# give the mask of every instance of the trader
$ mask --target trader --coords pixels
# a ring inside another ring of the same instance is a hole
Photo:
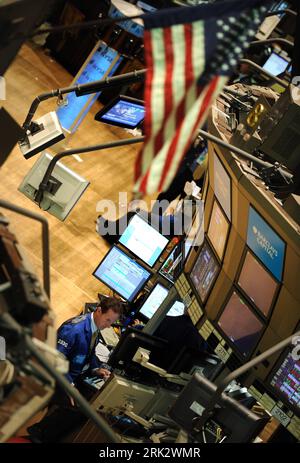
[[[99,361],[95,354],[95,348],[99,340],[99,331],[109,327],[120,317],[122,310],[122,303],[117,299],[110,297],[101,297],[99,304],[94,312],[72,318],[63,323],[58,330],[58,334],[57,349],[64,354],[69,361],[69,370],[67,378],[73,386],[77,387],[82,394],[84,394],[84,381],[82,381],[91,371],[93,375],[98,375],[105,380],[110,376],[109,367]],[[54,442],[59,441],[75,428],[85,422],[86,418],[79,410],[71,397],[70,397],[61,389],[57,387],[49,405],[47,414],[41,421],[28,428],[29,438],[33,442]]]
[[[72,384],[76,384],[82,374],[92,371],[94,375],[98,375],[106,379],[110,376],[110,372],[107,368],[105,364],[101,364],[95,354],[95,347],[99,341],[99,331],[109,327],[119,318],[122,310],[122,303],[117,299],[110,297],[102,297],[99,304],[94,312],[72,318],[63,323],[58,331],[57,349],[66,356],[69,361],[69,372],[66,377]]]

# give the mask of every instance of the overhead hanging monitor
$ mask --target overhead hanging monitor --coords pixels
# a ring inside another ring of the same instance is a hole
[[[216,200],[214,202],[208,230],[208,237],[220,260],[222,260],[224,254],[229,228],[230,225],[226,216]]]
[[[94,276],[126,300],[130,302],[134,300],[137,295],[143,288],[151,276],[151,273],[145,268],[139,264],[132,258],[130,257],[117,247],[113,246],[92,274]]]
[[[181,271],[183,267],[183,242],[181,241],[172,251],[167,258],[161,267],[159,273],[169,281],[172,283],[174,283]]]
[[[263,66],[264,71],[265,70],[274,76],[278,76],[286,71],[289,65],[289,61],[278,54],[274,52],[273,51]]]
[[[284,351],[268,379],[268,383],[274,393],[290,408],[298,415],[300,411],[300,359],[296,357],[290,349]],[[294,350],[294,346],[292,346],[292,351]]]
[[[151,267],[155,264],[163,251],[167,245],[169,241],[166,237],[162,235],[154,228],[147,223],[147,221],[137,214],[135,214],[122,235],[119,242],[144,262]]]
[[[247,244],[254,253],[274,276],[279,281],[281,282],[284,263],[285,251],[286,244],[261,216],[257,213],[255,209],[250,206],[249,211],[247,238]]]
[[[199,296],[202,303],[204,303],[206,300],[212,287],[215,282],[220,269],[218,262],[213,252],[206,241],[204,244],[200,251],[190,274],[190,278]]]
[[[145,111],[144,102],[140,100],[126,96],[120,95],[96,114],[95,120],[112,125],[130,129],[133,129],[141,125],[144,119],[145,115]]]
[[[235,291],[233,291],[218,321],[218,325],[239,353],[245,358],[249,356],[257,344],[260,338],[264,328],[264,324],[254,313],[242,297]]]
[[[245,258],[238,280],[238,285],[251,300],[264,316],[268,317],[273,304],[274,298],[277,292],[278,287],[278,283],[256,258],[253,255],[250,251],[247,251]]]
[[[60,162],[57,162],[50,177],[53,184],[53,188],[52,192],[44,192],[42,202],[39,204],[40,208],[62,221],[66,219],[89,185],[89,181],[80,176]],[[45,151],[39,158],[29,171],[17,189],[34,202],[35,197],[43,178],[53,156]]]
[[[213,156],[214,162],[214,192],[226,215],[231,222],[231,179],[215,151]]]

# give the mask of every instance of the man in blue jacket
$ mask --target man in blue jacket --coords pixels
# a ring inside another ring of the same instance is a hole
[[[57,349],[66,356],[69,361],[69,372],[66,377],[74,386],[81,375],[92,371],[93,375],[98,375],[104,379],[106,379],[110,376],[110,372],[105,364],[102,364],[95,355],[95,346],[100,342],[99,335],[99,331],[109,327],[120,317],[122,306],[121,302],[114,298],[109,297],[102,299],[94,312],[72,318],[63,323],[60,327],[57,334]]]
[[[69,362],[69,371],[67,375],[67,379],[82,392],[81,387],[81,381],[90,371],[94,375],[98,375],[104,379],[106,379],[111,375],[107,365],[100,362],[95,353],[95,348],[98,342],[100,342],[99,331],[109,327],[120,317],[122,310],[122,303],[117,299],[110,297],[102,297],[99,304],[94,312],[72,318],[63,323],[58,330],[57,337],[57,349],[65,355]],[[72,431],[72,429],[84,423],[86,418],[78,409],[75,405],[72,398],[67,395],[63,390],[57,387],[50,404],[48,413],[40,422],[28,428],[29,438],[34,442],[55,442],[61,440],[65,434]]]

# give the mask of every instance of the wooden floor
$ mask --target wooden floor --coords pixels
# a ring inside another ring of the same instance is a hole
[[[109,290],[92,276],[93,271],[108,249],[105,241],[95,233],[96,205],[98,201],[105,198],[118,202],[118,192],[128,192],[130,198],[133,176],[134,162],[140,145],[136,145],[81,155],[82,163],[70,155],[63,163],[89,180],[91,184],[64,223],[45,212],[39,210],[37,206],[22,194],[17,189],[25,175],[38,158],[38,155],[26,161],[17,146],[0,171],[0,197],[33,211],[42,213],[49,220],[51,245],[51,304],[56,316],[56,325],[81,311],[85,302],[97,300],[97,292],[103,291],[108,294]],[[34,45],[25,44],[6,73],[7,98],[3,105],[18,122],[22,124],[34,97],[52,89],[70,85],[73,77],[50,57]],[[69,143],[69,147],[80,147],[130,137],[124,130],[95,122],[94,115],[101,105],[97,102]],[[30,220],[5,211],[1,210],[10,220],[20,242],[24,247],[42,282],[41,240],[40,225]],[[55,98],[42,103],[37,113],[37,118],[56,108]]]

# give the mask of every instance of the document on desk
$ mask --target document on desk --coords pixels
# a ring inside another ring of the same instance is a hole
[[[100,362],[107,363],[108,361],[109,356],[110,352],[108,348],[100,342],[99,342],[96,347],[95,349],[95,353]]]

